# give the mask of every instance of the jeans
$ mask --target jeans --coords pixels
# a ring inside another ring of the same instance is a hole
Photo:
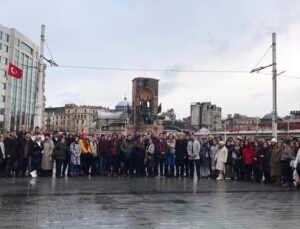
[[[99,160],[99,167],[98,165],[99,174],[103,176],[104,175],[106,174],[107,158],[107,156],[105,155],[100,155]]]
[[[63,162],[65,161],[61,160],[56,160],[56,177],[61,177],[62,175],[62,170]]]

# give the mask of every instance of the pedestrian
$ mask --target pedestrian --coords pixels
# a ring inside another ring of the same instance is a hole
[[[30,132],[26,132],[25,137],[22,141],[21,144],[21,150],[20,161],[21,175],[22,177],[26,177],[27,175],[27,170],[29,170],[29,161],[31,153],[32,146],[33,144],[32,137]]]
[[[71,177],[81,175],[80,166],[81,162],[80,160],[81,152],[81,148],[79,142],[79,137],[77,136],[75,136],[74,140],[70,145],[70,175]]]
[[[165,162],[165,158],[168,148],[167,143],[165,137],[166,136],[162,133],[159,134],[159,139],[157,143],[156,144],[156,151],[155,155],[156,159],[156,165],[155,167],[157,171],[155,173],[159,174],[158,173],[158,166],[159,168],[159,173],[160,177],[165,178],[165,167],[166,169]]]
[[[211,163],[210,161],[211,168],[210,166],[211,174],[211,178],[216,179],[218,176],[218,170],[216,170],[216,163],[215,158],[219,148],[218,143],[216,138],[215,137],[212,141],[212,146],[210,148],[210,155]]]
[[[49,133],[48,133],[46,134],[45,135],[45,139],[43,145],[42,157],[41,168],[41,176],[50,177],[52,177],[53,163],[52,155],[54,148],[54,144],[51,138]]]
[[[137,139],[137,144],[135,146],[134,151],[136,155],[136,172],[137,176],[144,177],[145,175],[145,163],[146,151],[145,144],[142,137],[139,137],[138,141]]]
[[[281,185],[282,168],[281,167],[281,156],[283,153],[283,146],[281,141],[278,141],[278,144],[276,140],[277,139],[272,139],[273,151],[272,150],[271,165],[271,172],[272,178],[276,185]],[[277,143],[277,145],[275,144]]]
[[[154,146],[152,138],[151,139],[150,135],[146,146],[146,161],[147,171],[148,177],[154,178],[154,166],[155,160],[154,158],[155,146]]]
[[[242,150],[240,146],[240,140],[236,139],[234,142],[234,147],[232,148],[231,155],[231,161],[233,170],[232,179],[232,180],[237,179],[237,180],[241,180],[242,160]]]
[[[184,164],[187,152],[187,142],[185,139],[183,134],[179,134],[181,135],[178,135],[178,139],[176,141],[175,156],[176,154],[176,176],[179,177],[184,177]]]
[[[246,181],[251,181],[252,179],[253,164],[254,152],[253,148],[250,145],[248,140],[247,139],[244,143],[244,146],[242,150],[242,156],[243,160],[244,168],[245,177]]]
[[[126,138],[123,142],[121,146],[121,149],[124,154],[124,163],[123,176],[128,176],[128,175],[132,176],[134,175],[133,164],[133,159],[132,161],[133,154],[133,150],[135,146],[135,143],[133,139],[131,134],[128,134]]]
[[[293,170],[291,166],[290,165],[291,161],[295,159],[294,152],[292,148],[291,149],[290,144],[284,143],[283,146],[283,151],[281,157],[281,161],[282,179],[282,186],[286,187],[291,186],[291,185],[293,181]]]
[[[263,182],[266,184],[270,183],[272,182],[271,173],[271,161],[272,153],[271,149],[268,144],[267,142],[264,142],[261,149],[260,150],[260,157],[262,158],[263,162],[263,168],[262,168],[264,180]]]
[[[210,156],[210,147],[207,138],[203,138],[203,142],[200,149],[200,169],[201,177],[204,178],[209,178],[210,176],[210,165],[211,161]]]
[[[93,157],[91,154],[91,148],[90,148],[88,136],[86,132],[84,132],[82,133],[82,137],[79,141],[79,143],[81,147],[81,167],[84,175],[89,175],[90,173],[90,168],[92,163],[92,159]]]
[[[98,153],[98,142],[96,136],[97,135],[92,135],[91,139],[90,140],[90,146],[92,158],[91,172],[91,176],[92,174],[93,176],[97,175],[97,167],[98,157],[97,159]]]
[[[65,138],[61,138],[59,143],[56,144],[53,151],[53,157],[56,163],[56,178],[60,178],[63,177],[62,170],[64,160],[65,162],[67,151],[67,144]]]
[[[41,163],[43,147],[42,136],[39,134],[35,136],[32,144],[30,153],[31,167],[30,175],[34,178],[38,176],[40,172]]]
[[[102,135],[99,142],[99,173],[102,177],[103,176],[107,175],[107,171],[111,172],[111,165],[109,169],[107,165],[108,153],[108,141],[105,135]]]
[[[216,180],[223,180],[224,178],[225,163],[227,162],[228,151],[225,145],[224,141],[220,141],[219,144],[219,148],[215,157],[216,163],[216,169],[218,170],[219,174]]]
[[[5,146],[3,140],[4,142],[4,138],[3,134],[0,134],[0,178],[4,176],[4,167],[5,163],[4,165],[5,159]]]
[[[195,135],[193,133],[190,138],[190,140],[187,145],[187,150],[189,158],[190,179],[191,178],[195,178],[194,169],[194,167],[196,167],[197,179],[200,180],[200,154],[199,156],[200,150],[200,142],[197,140]]]
[[[165,173],[166,177],[174,177],[175,167],[175,153],[176,141],[173,135],[171,133],[168,137],[167,144],[167,152],[165,156]]]

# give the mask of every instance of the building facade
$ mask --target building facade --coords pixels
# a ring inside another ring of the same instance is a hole
[[[222,109],[221,108],[216,106],[216,105],[211,104],[211,102],[202,102],[204,103],[198,102],[196,102],[191,104],[191,109],[190,113],[191,121],[191,126],[194,128],[200,128],[204,127],[210,130],[217,130],[222,128],[222,121],[221,117],[222,113]]]
[[[259,117],[250,117],[236,113],[237,114],[231,115],[230,113],[224,121],[224,130],[226,125],[226,130],[230,131],[234,131],[249,130],[255,129],[260,126],[261,121]]]
[[[37,70],[39,55],[39,48],[36,44],[13,28],[8,28],[0,25],[0,131],[7,130],[7,131],[14,130],[18,130],[21,126],[25,126],[29,131],[33,129],[36,105],[37,83]],[[7,76],[8,63],[12,63],[23,70],[23,76],[21,79],[17,79]]]
[[[84,131],[89,132],[90,129],[94,120],[97,118],[98,112],[105,111],[109,109],[99,106],[87,106],[83,105],[79,106],[75,104],[67,104],[63,107],[53,107],[45,108],[44,120],[45,126],[48,131],[55,131],[72,132],[72,133],[76,132],[80,132]]]

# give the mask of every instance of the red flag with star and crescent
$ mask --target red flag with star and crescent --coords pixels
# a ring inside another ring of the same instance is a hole
[[[23,74],[22,70],[16,66],[10,63],[9,62],[8,71],[8,75],[12,77],[17,79],[21,79]]]

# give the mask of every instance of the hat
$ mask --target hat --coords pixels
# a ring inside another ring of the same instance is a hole
[[[224,145],[225,144],[224,141],[220,141],[219,143],[220,145]]]
[[[272,138],[271,141],[272,142],[277,143],[277,139],[276,138]]]

